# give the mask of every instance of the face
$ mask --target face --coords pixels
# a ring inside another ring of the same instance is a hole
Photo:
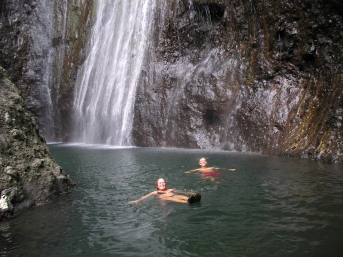
[[[202,167],[206,167],[207,166],[207,162],[205,158],[201,158],[199,161],[199,165]]]
[[[157,182],[157,186],[158,190],[164,191],[165,189],[166,191],[166,183],[164,179],[158,179]]]

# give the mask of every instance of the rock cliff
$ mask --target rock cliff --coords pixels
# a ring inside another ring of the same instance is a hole
[[[298,156],[332,162],[342,162],[342,117],[343,113],[342,60],[343,32],[342,15],[343,5],[338,1],[304,1],[234,0],[230,1],[210,0],[195,0],[191,1],[169,1],[159,12],[155,28],[155,40],[145,67],[137,93],[133,134],[137,146],[165,146],[192,148],[215,148],[231,150],[261,152],[266,154]]]
[[[132,134],[134,144],[138,146],[205,148],[258,152],[275,155],[285,155],[322,160],[328,162],[343,163],[342,128],[343,106],[342,68],[343,30],[343,4],[337,0],[306,0],[284,1],[262,0],[160,0],[155,11],[154,36],[142,71],[136,96]],[[76,73],[84,59],[89,29],[92,24],[93,1],[70,1],[67,5],[56,1],[49,10],[53,10],[53,25],[45,22],[42,7],[46,1],[22,1],[7,0],[0,2],[1,18],[0,33],[8,36],[0,38],[0,63],[8,70],[12,80],[19,88],[27,105],[37,118],[42,132],[50,135],[47,121],[43,118],[50,111],[44,109],[44,99],[40,99],[41,78],[48,74],[53,86],[54,114],[49,116],[55,121],[53,126],[55,138],[66,140],[74,132],[71,126],[74,85]],[[41,35],[48,33],[44,25],[53,27],[54,35],[45,35],[52,40],[45,43],[44,38],[38,39],[42,48],[32,49],[35,39],[27,31],[42,29]],[[44,55],[57,60],[50,73],[44,73]]]
[[[74,87],[77,71],[84,60],[86,47],[92,21],[92,13],[94,1],[87,0],[73,1],[56,1],[34,0],[21,1],[13,0],[0,1],[0,34],[5,36],[0,36],[0,65],[7,70],[9,77],[19,90],[28,108],[38,123],[41,132],[48,141],[62,141],[69,134],[71,119],[71,111]]]
[[[45,142],[39,131],[38,126],[31,114],[27,109],[18,89],[10,81],[4,69],[0,66],[0,184],[1,200],[6,199],[6,208],[1,203],[0,214],[0,219],[8,218],[22,210],[45,202],[55,195],[60,193],[67,192],[73,183],[66,173],[62,169],[53,159]]]

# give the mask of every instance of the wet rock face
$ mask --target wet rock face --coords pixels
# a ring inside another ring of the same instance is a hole
[[[20,90],[22,95],[26,102],[27,106],[41,123],[47,115],[47,111],[42,98],[41,85],[46,82],[44,79],[44,74],[47,65],[43,65],[48,54],[49,42],[47,42],[47,31],[38,30],[38,25],[36,12],[38,11],[37,5],[37,1],[23,1],[5,0],[0,2],[0,31],[1,35],[7,35],[0,38],[0,65],[7,70],[11,80],[15,83]],[[32,37],[31,31],[36,29],[40,38],[44,40],[39,49],[35,49],[32,42],[39,39]],[[45,26],[49,27],[49,23],[45,20],[41,21]]]
[[[15,0],[2,0],[0,4],[0,34],[5,36],[0,36],[0,65],[6,69],[12,82],[18,87],[27,107],[35,117],[42,133],[48,141],[61,141],[68,137],[70,128],[74,86],[78,67],[84,61],[86,44],[92,24],[92,13],[94,1],[87,0],[75,1],[56,1],[34,0],[19,1]]]
[[[147,65],[142,72],[141,81],[137,93],[133,131],[134,143],[140,146],[168,146],[192,148],[217,148],[231,150],[260,152],[270,154],[299,156],[309,158],[319,158],[329,162],[342,162],[342,110],[343,106],[342,67],[343,26],[342,22],[343,6],[339,1],[239,1],[193,0],[195,1],[170,1],[165,9],[158,11],[154,44],[148,57]]]
[[[244,151],[252,151],[278,155],[288,155],[322,159],[329,162],[342,162],[342,48],[343,43],[342,26],[343,4],[338,0],[301,1],[243,0],[173,0],[160,1],[156,13],[154,37],[138,86],[132,134],[134,144],[140,146],[165,146],[195,148],[214,148]],[[92,21],[92,10],[94,1],[89,0],[61,2],[48,9],[54,11],[54,18],[47,22],[41,5],[52,5],[53,1],[28,1],[0,0],[0,33],[7,36],[0,38],[0,64],[8,70],[11,80],[17,85],[29,109],[37,119],[41,131],[48,135],[54,135],[50,140],[67,141],[71,132],[73,89],[77,70],[84,61],[86,45]],[[53,117],[54,123],[48,126],[50,120],[44,120],[49,112],[41,85],[50,84],[55,113],[47,116]],[[54,62],[50,71],[45,69],[48,54]],[[20,131],[13,131],[17,139],[24,137]],[[39,30],[41,37],[32,36]]]
[[[65,172],[56,163],[52,158],[44,139],[39,132],[38,126],[32,116],[27,110],[19,91],[10,81],[4,69],[0,65],[0,185],[1,199],[5,201],[2,206],[7,206],[8,210],[4,207],[0,207],[0,219],[9,218],[14,213],[18,213],[19,211],[44,202],[48,200],[53,196],[60,193],[68,191],[71,181]]]

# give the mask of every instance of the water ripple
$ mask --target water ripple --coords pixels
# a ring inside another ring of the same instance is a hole
[[[13,220],[0,223],[0,234],[1,256],[151,256],[340,256],[343,222],[343,170],[341,166],[331,165],[288,158],[280,158],[232,153],[178,150],[174,149],[109,149],[77,147],[55,145],[50,147],[54,156],[62,167],[71,175],[77,186],[72,193],[55,199],[53,203],[35,208]],[[169,187],[184,191],[200,192],[203,196],[201,202],[193,205],[173,203],[164,203],[153,197],[135,205],[128,204],[129,200],[134,200],[154,190],[155,182],[158,177],[164,177]],[[236,172],[220,171],[221,176],[212,180],[203,178],[197,173],[185,174],[184,172],[197,166],[197,159],[205,155],[210,162],[220,167],[236,167]]]

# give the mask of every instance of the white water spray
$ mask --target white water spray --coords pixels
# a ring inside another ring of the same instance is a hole
[[[130,137],[133,117],[133,107],[136,89],[144,61],[145,53],[149,46],[153,23],[153,15],[155,8],[155,1],[147,0],[118,0],[114,1],[98,0],[97,12],[88,57],[78,75],[74,101],[74,106],[76,127],[74,141],[90,144],[125,145],[131,145]]]

